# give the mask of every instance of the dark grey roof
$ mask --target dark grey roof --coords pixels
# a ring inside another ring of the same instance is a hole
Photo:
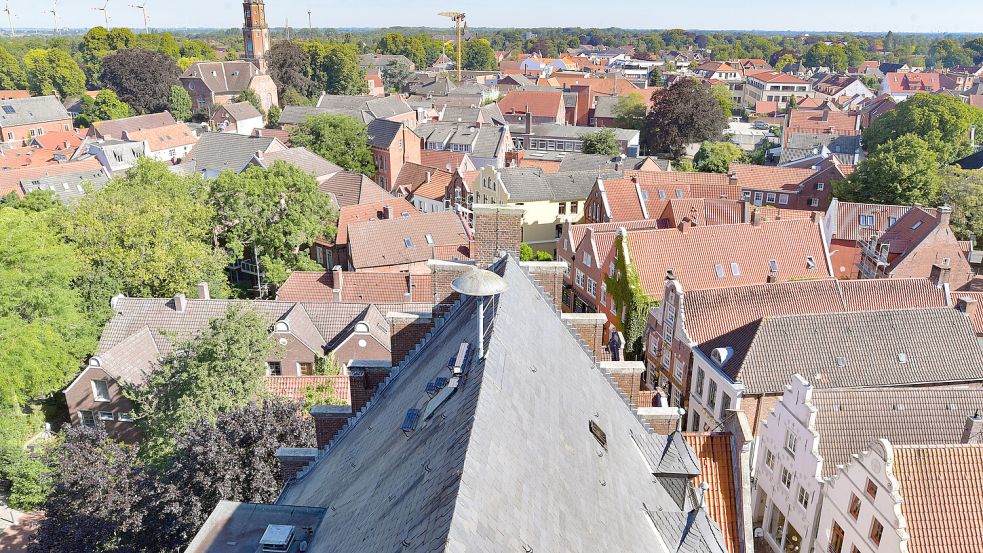
[[[364,123],[368,123],[375,119],[383,119],[405,114],[414,111],[403,99],[397,96],[381,97],[361,96],[322,95],[316,107],[302,106],[285,106],[279,123],[288,125],[299,124],[309,117],[326,114],[350,116]]]
[[[670,169],[668,160],[644,157],[638,158],[623,158],[619,156],[611,156],[591,154],[586,154],[578,152],[565,152],[561,159],[559,172],[609,170],[613,170],[620,165],[621,169],[636,170],[647,160],[651,159],[664,171]]]
[[[452,144],[469,144],[473,148],[469,153],[472,157],[487,158],[496,158],[502,150],[508,146],[505,142],[505,128],[496,126],[483,126],[479,128],[465,123],[445,122],[427,122],[419,125],[414,131],[428,143]]]
[[[983,353],[969,319],[953,308],[937,308],[798,315],[763,318],[743,360],[727,363],[724,368],[752,394],[782,392],[794,373],[804,375],[818,388],[875,387],[974,381],[983,381]]]
[[[447,360],[456,357],[462,343],[474,341],[474,298],[461,302],[428,340],[397,368],[365,409],[319,455],[318,460],[284,488],[276,504],[326,508],[325,515],[315,529],[308,550],[313,553],[472,551],[529,551],[581,553],[604,551],[660,553],[667,551],[723,551],[719,529],[698,510],[691,521],[649,465],[632,436],[649,435],[649,430],[629,407],[612,380],[562,322],[552,304],[511,258],[498,268],[510,288],[490,305],[486,359],[468,366],[465,376],[432,401],[424,389],[437,377],[450,377]],[[423,415],[407,434],[400,430],[409,409],[422,409]],[[716,543],[716,547],[681,549],[678,544]],[[594,422],[604,435],[603,447],[588,423]],[[222,523],[233,526],[242,523],[233,517]],[[666,438],[650,435],[654,444]]]
[[[4,100],[0,101],[0,127],[5,127],[35,124],[47,122],[72,119],[64,106],[55,96],[41,96],[39,97],[23,98]]]
[[[854,165],[859,161],[856,157],[861,151],[861,136],[843,136],[826,133],[795,133],[789,137],[787,145],[783,149],[779,163],[784,164],[807,158],[822,153],[824,146],[841,163]]]
[[[270,137],[256,137],[227,133],[208,132],[203,134],[198,142],[183,161],[182,165],[186,164],[193,165],[197,172],[213,171],[220,172],[227,170],[231,170],[238,173],[246,168],[259,151],[266,152],[277,139]]]
[[[564,108],[573,108],[577,107],[579,101],[579,97],[578,93],[574,92],[563,92]]]
[[[614,97],[602,96],[597,98],[594,116],[596,118],[606,118],[613,119],[617,117],[615,109],[621,98],[619,97]]]
[[[240,121],[257,118],[261,118],[262,114],[249,102],[238,102],[234,103],[226,104],[222,106],[235,120]]]
[[[253,78],[260,74],[258,67],[249,61],[241,60],[234,61],[205,61],[192,63],[180,78],[185,83],[194,80],[200,81],[213,93],[220,94],[239,93],[248,88]]]
[[[404,124],[384,119],[376,119],[368,124],[367,132],[368,132],[369,143],[373,146],[381,148],[388,148],[392,143],[395,137],[401,129]]]
[[[424,84],[410,87],[412,93],[421,95],[442,96],[446,96],[458,87],[447,77],[441,77]]]
[[[137,159],[145,154],[145,146],[143,142],[128,141],[122,140],[106,140],[91,144],[87,147],[90,153],[100,150],[104,153],[105,161],[104,163],[108,162],[108,170],[114,173],[122,169],[126,169],[135,164]]]
[[[896,388],[891,389],[839,390],[815,390],[812,395],[812,403],[817,409],[815,427],[819,434],[819,453],[824,460],[823,474],[828,477],[835,473],[836,466],[848,464],[851,455],[864,451],[877,439],[886,439],[896,445],[960,444],[967,417],[983,410],[983,389]]]
[[[598,178],[609,179],[618,177],[621,173],[595,171],[569,172],[550,174],[539,168],[506,168],[499,171],[503,184],[508,191],[511,202],[553,201],[586,200]]]
[[[67,204],[74,204],[89,191],[95,191],[104,187],[110,178],[105,169],[100,169],[96,171],[88,171],[48,176],[22,180],[20,184],[25,194],[38,190],[51,190],[59,200]]]
[[[257,160],[262,167],[270,167],[277,161],[283,161],[299,168],[318,178],[334,175],[343,171],[341,167],[317,155],[303,147],[296,147],[276,152],[264,153],[263,160]]]
[[[972,170],[983,169],[983,150],[958,160],[953,163],[964,169]]]

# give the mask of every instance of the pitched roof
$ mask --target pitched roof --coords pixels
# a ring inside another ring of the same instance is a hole
[[[181,165],[192,167],[198,172],[211,171],[221,172],[227,170],[231,170],[236,173],[243,171],[253,159],[258,152],[276,151],[285,148],[275,138],[253,137],[229,133],[205,132],[183,161]]]
[[[24,181],[32,181],[46,177],[78,173],[89,173],[99,171],[102,167],[98,159],[93,157],[86,160],[4,170],[0,171],[0,197],[13,193],[23,195],[21,184]]]
[[[746,284],[763,284],[771,273],[770,260],[775,260],[778,268],[777,277],[782,282],[805,279],[823,279],[831,277],[819,225],[809,220],[762,221],[759,225],[743,224],[697,226],[680,229],[629,231],[627,237],[632,262],[640,276],[640,283],[645,293],[651,297],[661,297],[664,290],[664,280],[667,270],[672,269],[684,288],[688,290],[726,288]]]
[[[438,168],[453,171],[455,171],[463,165],[473,169],[474,166],[469,157],[466,153],[448,151],[421,150],[421,164],[426,166]]]
[[[625,179],[604,180],[603,184],[612,221],[627,221],[644,219],[646,211],[650,217],[655,217],[665,209],[665,201],[672,198],[740,199],[740,188],[727,175],[714,173],[666,172],[644,172],[626,171]],[[636,189],[633,179],[639,183]],[[644,213],[642,209],[643,202],[646,206]]]
[[[369,144],[374,147],[388,149],[392,144],[395,138],[403,128],[403,123],[392,121],[385,119],[376,119],[368,123],[367,129]]]
[[[471,231],[458,213],[451,211],[444,211],[417,215],[412,217],[367,221],[348,225],[348,241],[352,264],[356,270],[377,267],[392,266],[424,261],[437,258],[434,251],[436,246],[453,246],[465,249],[469,247],[471,236]]]
[[[793,374],[818,375],[814,385],[818,388],[869,387],[983,381],[983,354],[969,320],[961,313],[949,307],[935,308],[812,314],[763,318],[744,358],[728,361],[723,368],[730,377],[745,384],[748,394],[771,393],[783,390]]]
[[[109,181],[109,175],[105,169],[101,167],[94,170],[69,173],[31,178],[22,180],[20,184],[25,195],[36,190],[48,190],[53,192],[56,198],[67,204],[73,204],[90,191],[96,191],[104,187]]]
[[[956,553],[969,553],[983,550],[983,527],[978,522],[983,519],[983,477],[983,445],[950,445],[946,446],[899,446],[894,448],[893,472],[898,479],[899,491],[903,498],[901,508],[909,535],[908,549],[909,553],[927,553],[941,551]]]
[[[237,121],[241,121],[264,117],[249,101],[242,101],[244,102],[231,103],[223,105],[220,109],[224,109],[231,117]]]
[[[446,193],[447,187],[453,178],[454,174],[448,171],[413,163],[405,163],[400,171],[394,184],[395,188],[403,190],[408,195],[417,196],[435,200],[442,201]]]
[[[850,463],[851,456],[867,449],[875,440],[886,439],[896,445],[959,444],[962,438],[967,418],[983,408],[983,389],[924,388],[874,388],[842,390],[813,390],[810,403],[816,408],[815,428],[819,434],[819,453],[823,460],[823,475],[829,477],[836,473],[836,466]]]
[[[636,438],[648,438],[659,450],[667,448],[671,438],[651,435],[572,334],[514,260],[501,268],[510,289],[498,298],[485,360],[466,367],[466,376],[432,401],[423,391],[429,381],[449,374],[442,361],[454,357],[474,332],[467,322],[474,310],[474,300],[466,300],[419,351],[394,372],[381,394],[320,455],[312,467],[287,485],[278,500],[278,505],[311,506],[347,505],[346,509],[328,510],[314,530],[309,549],[312,553],[385,551],[395,548],[420,552],[434,549],[499,551],[530,550],[577,552],[600,551],[679,551],[680,544],[703,544],[699,551],[724,552],[720,531],[702,510],[693,510],[692,491],[686,475],[653,478],[655,469],[640,453]],[[236,524],[225,515],[212,516],[201,533],[213,536],[216,527]],[[409,408],[420,408],[423,414],[406,434],[400,429]],[[195,552],[205,549],[199,538],[188,550]],[[593,437],[585,421],[594,421],[599,430]],[[646,510],[656,526],[649,525],[638,509]],[[549,459],[550,471],[543,471],[541,459]]]
[[[344,272],[340,283],[335,282],[333,272],[305,272],[297,271],[292,273],[277,291],[277,299],[281,301],[294,301],[324,303],[332,303],[337,301],[334,292],[336,285],[341,284],[341,292],[340,303],[355,303],[390,304],[411,303],[433,305],[434,299],[431,275],[411,275],[407,273],[388,273]],[[412,290],[411,297],[406,297],[408,289]]]
[[[195,144],[198,140],[197,135],[186,125],[182,123],[176,123],[171,125],[136,131],[124,131],[124,139],[134,141],[145,142],[151,152],[156,152]]]
[[[737,177],[737,182],[742,188],[795,191],[799,189],[802,182],[813,176],[817,171],[810,169],[754,165],[749,164],[733,163],[730,168],[732,174]]]
[[[966,298],[976,300],[976,308],[975,313],[971,319],[975,330],[979,336],[983,337],[983,307],[983,291],[955,291],[957,292],[952,292],[953,304],[957,303],[959,299]]]
[[[875,235],[885,232],[891,225],[892,220],[896,222],[912,208],[905,206],[854,203],[840,201],[837,206],[836,223],[833,238],[839,240],[867,241]],[[874,221],[874,226],[866,224],[872,216]],[[861,217],[865,218],[865,224],[861,224]]]
[[[126,132],[133,132],[167,126],[175,124],[177,120],[167,111],[161,113],[142,115],[113,120],[96,122],[92,126],[89,134],[102,138],[110,138],[121,139]]]
[[[330,195],[340,208],[346,207],[364,203],[376,202],[388,199],[391,195],[370,179],[363,174],[346,171],[341,171],[321,182],[318,187],[322,192]]]
[[[264,167],[270,167],[277,161],[282,161],[295,166],[319,179],[335,175],[344,171],[341,167],[302,147],[294,147],[287,149],[266,153],[257,162]]]
[[[60,101],[55,96],[38,96],[40,97],[19,98],[0,100],[0,127],[9,127],[65,120],[71,120],[71,117]]]
[[[805,85],[811,82],[782,72],[764,70],[762,71],[753,71],[747,73],[747,77],[756,79],[769,84],[798,84]]]
[[[350,404],[350,380],[347,375],[327,376],[314,375],[312,376],[267,376],[265,380],[268,391],[273,395],[293,401],[303,401],[307,388],[315,388],[329,385],[334,391],[334,399],[345,404]]]
[[[503,113],[527,113],[539,117],[556,117],[562,110],[564,106],[564,100],[562,91],[529,91],[517,89],[509,92],[506,96],[499,101],[499,107]]]
[[[378,200],[342,206],[339,213],[338,228],[335,243],[340,246],[348,243],[348,230],[350,225],[360,222],[385,219],[385,212],[388,207],[394,217],[411,217],[421,214],[418,210],[404,198],[395,197],[388,194]]]
[[[707,514],[718,524],[721,529],[727,551],[735,552],[740,550],[741,536],[740,522],[741,518],[738,503],[740,497],[735,487],[734,470],[731,443],[733,438],[730,433],[692,433],[686,432],[683,436],[696,455],[701,473],[699,481],[710,485],[705,496]]]
[[[238,61],[202,62],[193,62],[180,77],[181,81],[193,80],[199,80],[214,94],[239,93],[246,89],[253,78],[261,73],[251,61]]]
[[[928,92],[936,92],[941,89],[941,85],[939,75],[932,73],[914,73],[908,72],[904,73],[888,72],[884,78],[888,85],[888,89],[892,94],[905,93]]]
[[[418,135],[422,137],[426,144],[436,144],[443,145],[443,149],[448,149],[450,144],[467,145],[471,146],[470,154],[472,157],[495,158],[512,145],[505,140],[507,130],[505,127],[489,126],[476,127],[461,123],[445,122],[430,122],[421,124],[415,130]]]
[[[510,201],[515,202],[582,200],[586,199],[598,178],[608,176],[598,171],[592,171],[557,173],[548,173],[538,168],[507,168],[499,171],[499,175],[509,195]]]

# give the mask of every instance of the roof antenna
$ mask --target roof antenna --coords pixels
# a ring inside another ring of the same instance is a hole
[[[502,277],[488,270],[481,270],[476,267],[452,282],[451,288],[462,295],[477,297],[477,329],[478,351],[478,362],[485,358],[484,344],[484,302],[485,298],[499,295],[508,289],[508,284]]]

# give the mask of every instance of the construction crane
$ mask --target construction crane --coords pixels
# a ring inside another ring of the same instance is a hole
[[[13,38],[14,35],[14,30],[12,22],[14,15],[9,5],[9,1],[5,2],[5,7],[3,11],[7,14],[10,34]]]
[[[105,0],[105,5],[101,8],[97,8],[99,7],[91,8],[95,11],[102,11],[104,15],[105,19],[105,26],[108,30],[110,28],[110,24],[111,18],[108,13],[108,8],[109,0]]]
[[[130,7],[142,10],[143,22],[144,20],[145,33],[149,35],[149,19],[146,8],[148,2],[144,1],[142,5],[137,5],[131,4]]]
[[[442,12],[437,15],[449,18],[456,23],[457,43],[457,59],[456,63],[457,73],[457,80],[459,84],[462,80],[462,54],[463,50],[462,39],[462,23],[465,22],[465,14],[458,12]]]

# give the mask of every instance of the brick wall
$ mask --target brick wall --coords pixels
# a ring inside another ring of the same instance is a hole
[[[288,448],[284,447],[278,449],[276,453],[280,468],[280,484],[284,485],[295,476],[297,472],[316,459],[318,449],[314,448]]]
[[[628,397],[632,407],[638,407],[639,397],[641,389],[641,379],[644,372],[644,364],[640,362],[605,362],[600,365],[602,370],[606,371],[613,379],[621,392]]]
[[[499,251],[506,251],[517,257],[522,238],[522,219],[524,210],[520,208],[483,205],[477,205],[473,207],[474,217],[475,244],[472,253],[472,257],[480,267],[484,268],[493,263]]]
[[[350,389],[351,407],[353,414],[358,413],[371,397],[372,391],[369,386],[365,369],[348,369]]]
[[[390,313],[386,315],[390,322],[391,330],[392,366],[400,364],[418,343],[420,343],[433,326],[433,317],[405,314]]]
[[[606,352],[604,337],[604,332],[607,320],[605,315],[597,313],[564,313],[560,316],[564,322],[570,324],[576,332],[579,337],[587,344],[597,359],[604,359],[610,356]]]
[[[555,308],[560,309],[562,305],[562,296],[564,281],[564,277],[567,266],[565,262],[558,261],[556,262],[522,262],[520,265],[525,269],[535,282],[547,292],[553,301]]]
[[[459,295],[451,289],[451,285],[453,281],[471,269],[472,265],[449,261],[431,260],[427,264],[432,273],[433,301],[436,306],[435,311],[435,316],[440,316],[446,313],[450,306],[458,299]]]
[[[316,444],[318,449],[322,448],[329,443],[334,436],[344,427],[348,420],[352,415],[352,411],[350,405],[339,405],[337,406],[314,406],[311,410],[311,415],[314,420]]]

